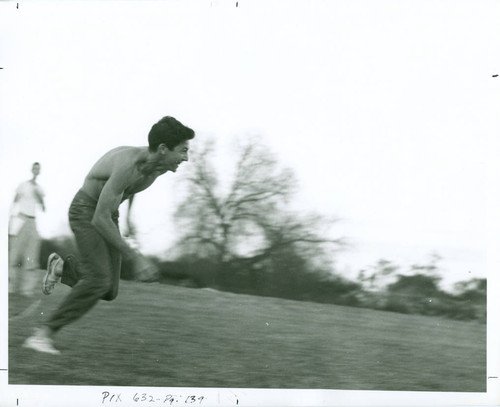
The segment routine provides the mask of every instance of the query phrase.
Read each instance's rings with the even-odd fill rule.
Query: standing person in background
[[[41,165],[36,161],[32,166],[32,178],[20,184],[16,190],[11,216],[9,222],[9,282],[8,284],[9,294],[19,293],[26,297],[33,297],[38,280],[37,272],[39,267],[40,239],[36,225],[36,219],[37,205],[45,212],[44,193],[40,186],[36,181],[40,173]]]
[[[137,276],[156,276],[157,268],[140,253],[129,246],[120,234],[118,218],[120,204],[137,193],[146,189],[161,175],[169,171],[175,172],[181,163],[188,160],[189,141],[195,137],[194,131],[168,115],[152,126],[148,136],[148,146],[140,147],[121,146],[107,152],[93,165],[69,208],[69,222],[75,238],[80,255],[78,259],[71,255],[63,259],[56,253],[49,255],[47,271],[42,283],[42,292],[47,295],[51,294],[56,284],[60,282],[73,288],[64,300],[35,333],[25,341],[24,346],[37,351],[55,354],[61,353],[53,346],[53,337],[60,329],[83,316],[95,306],[99,300],[111,301],[117,297],[121,270],[122,259],[132,264]]]

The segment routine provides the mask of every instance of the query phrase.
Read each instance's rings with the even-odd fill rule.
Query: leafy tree
[[[411,266],[411,271],[416,274],[423,274],[435,277],[440,281],[438,262],[443,258],[436,252],[432,252],[430,255],[429,264],[415,264]]]
[[[398,280],[388,286],[389,292],[396,293],[403,293],[410,296],[421,297],[429,297],[436,296],[440,291],[437,284],[438,278],[421,274],[409,275],[411,276],[398,275]]]
[[[399,271],[399,266],[388,260],[384,259],[380,259],[375,265],[370,267],[371,273],[364,269],[359,271],[357,278],[361,283],[361,284],[366,285],[368,282],[368,288],[374,289],[382,279],[394,274],[398,269]]]
[[[410,269],[411,275],[405,275],[397,274],[397,281],[387,286],[389,291],[394,293],[398,292],[407,295],[432,297],[431,296],[438,296],[440,292],[438,284],[442,277],[439,274],[439,268],[437,264],[442,258],[436,252],[432,252],[428,264],[413,264]]]
[[[473,278],[474,279],[459,282],[454,285],[455,290],[460,293],[456,296],[460,299],[475,302],[481,303],[486,301],[487,289],[487,280],[483,279]]]

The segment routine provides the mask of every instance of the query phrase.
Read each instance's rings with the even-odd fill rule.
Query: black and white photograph
[[[0,407],[77,406],[500,406],[499,303],[500,238],[499,158],[500,104],[500,5],[497,1],[293,0],[159,0],[145,1],[98,0],[92,1],[0,1],[0,162],[2,173],[1,226],[2,279],[1,292]]]

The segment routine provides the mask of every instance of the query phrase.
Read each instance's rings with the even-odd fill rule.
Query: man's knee
[[[111,265],[105,265],[95,261],[91,263],[79,261],[73,256],[69,255],[64,260],[63,280],[66,280],[65,284],[71,280],[79,281],[75,286],[85,285],[85,289],[92,292],[92,296],[102,300],[111,301],[116,298],[118,291],[118,285],[115,281],[114,274]]]
[[[94,278],[92,284],[96,292],[99,296],[99,298],[106,301],[110,301],[114,300],[117,296],[118,292],[118,286],[113,283],[113,279],[107,276],[102,276],[97,278]]]
[[[117,297],[118,293],[118,287],[115,285],[111,283],[109,286],[109,288],[102,298],[103,300],[108,301],[112,301]]]

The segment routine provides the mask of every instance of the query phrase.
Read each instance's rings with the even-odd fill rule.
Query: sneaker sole
[[[47,288],[47,282],[51,273],[51,271],[52,263],[58,260],[61,260],[61,257],[56,253],[52,253],[49,257],[47,263],[47,271],[43,279],[42,286],[42,290],[43,294],[48,295],[50,295],[53,289],[49,290]]]

